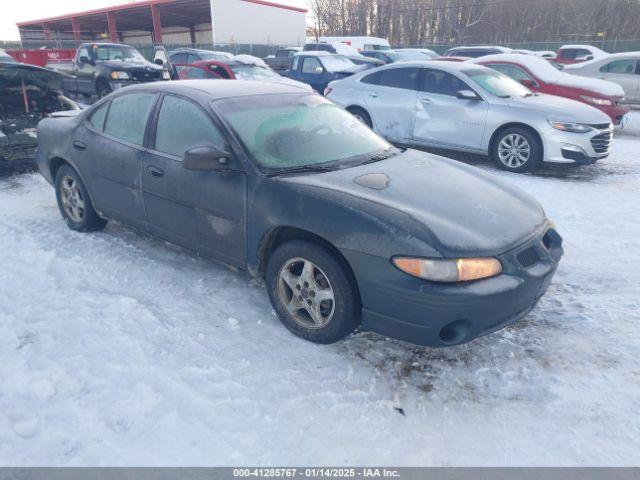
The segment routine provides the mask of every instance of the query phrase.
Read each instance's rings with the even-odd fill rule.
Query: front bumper
[[[425,346],[439,347],[455,345],[467,342],[516,322],[525,316],[535,305],[548,288],[563,252],[561,238],[553,229],[546,227],[504,255],[498,256],[503,265],[503,273],[493,278],[468,283],[442,284],[417,279],[399,271],[388,260],[350,251],[344,253],[356,273],[363,308],[362,327],[387,336]]]
[[[548,125],[541,134],[544,142],[544,162],[571,164],[591,164],[608,156],[611,150],[613,131],[612,126],[596,125],[593,130],[585,133],[574,133],[558,130]]]

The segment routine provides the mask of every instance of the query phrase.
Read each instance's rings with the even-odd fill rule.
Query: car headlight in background
[[[502,272],[502,266],[499,260],[495,258],[471,258],[449,259],[445,260],[441,259],[430,259],[406,257],[395,257],[391,260],[395,267],[408,274],[419,278],[436,282],[458,282],[469,281],[492,277]]]
[[[579,97],[584,100],[586,102],[594,105],[601,106],[612,106],[613,104],[612,100],[595,97],[583,95]]]
[[[568,132],[577,133],[585,133],[593,129],[590,126],[578,123],[563,122],[559,121],[548,120],[549,124],[554,128],[560,130]]]
[[[115,71],[110,74],[111,79],[116,80],[126,80],[130,79],[130,77],[128,73],[123,71]]]

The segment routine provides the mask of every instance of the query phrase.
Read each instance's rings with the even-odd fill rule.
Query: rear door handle
[[[434,102],[429,98],[425,97],[424,97],[420,99],[421,103],[426,104],[430,104]]]
[[[378,97],[378,93],[374,92],[370,94],[371,97],[376,98]]]
[[[77,140],[73,141],[73,147],[79,150],[85,150],[87,147],[87,145],[80,141]]]
[[[157,167],[153,166],[149,166],[147,169],[148,173],[153,176],[156,177],[163,177],[164,175],[164,171],[161,169]]]

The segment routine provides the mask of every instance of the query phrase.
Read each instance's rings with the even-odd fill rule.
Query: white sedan
[[[624,52],[596,58],[589,61],[565,66],[564,69],[569,74],[602,79],[616,83],[622,87],[625,93],[625,101],[632,103],[640,103],[640,52]]]

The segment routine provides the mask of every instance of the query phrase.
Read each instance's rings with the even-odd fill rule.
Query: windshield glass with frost
[[[531,91],[523,85],[504,74],[487,68],[465,70],[461,71],[483,89],[492,94],[502,98],[515,97],[523,97],[531,95]]]
[[[235,98],[214,102],[214,108],[219,111],[239,137],[257,164],[264,170],[272,172],[290,168],[318,166],[324,164],[338,167],[347,166],[366,156],[380,154],[391,149],[391,145],[365,126],[349,113],[320,96],[313,94],[280,94]]]
[[[140,61],[145,61],[145,59],[135,48],[124,46],[96,46],[95,51],[97,60],[104,61],[129,61],[133,60]]]

